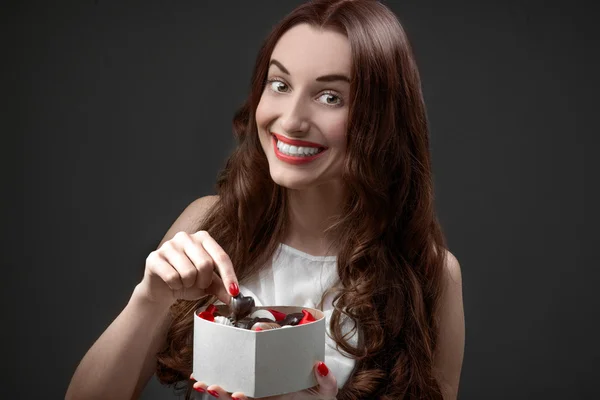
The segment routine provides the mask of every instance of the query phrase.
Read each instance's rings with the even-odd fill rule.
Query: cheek
[[[323,131],[327,133],[327,138],[329,142],[337,147],[344,147],[346,142],[347,130],[347,116],[345,115],[337,118],[332,118],[327,121],[327,128]]]
[[[273,118],[275,113],[272,105],[267,97],[263,95],[257,107],[255,114],[256,123],[258,128],[264,128]]]

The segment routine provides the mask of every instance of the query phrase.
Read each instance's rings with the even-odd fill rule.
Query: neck
[[[336,255],[332,240],[325,235],[325,230],[336,216],[340,214],[343,195],[343,187],[341,182],[332,182],[327,184],[312,188],[301,190],[287,189],[288,209],[288,229],[284,242],[293,247],[313,255]]]

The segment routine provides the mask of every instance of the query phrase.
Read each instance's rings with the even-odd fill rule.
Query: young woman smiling
[[[265,305],[293,305],[321,307],[327,317],[328,335],[325,360],[314,364],[318,387],[277,397],[283,399],[456,399],[464,349],[464,323],[460,266],[448,249],[434,209],[428,126],[418,70],[408,40],[396,16],[380,2],[365,0],[316,0],[299,6],[274,28],[258,54],[248,99],[233,120],[238,145],[218,179],[218,195],[200,198],[188,206],[167,232],[158,248],[148,256],[144,278],[135,288],[128,305],[86,354],[73,378],[66,398],[136,399],[154,372],[164,384],[178,383],[191,397],[192,389],[223,399],[246,398],[243,393],[230,393],[211,383],[191,380],[193,313],[199,307],[219,300],[225,303],[240,290]]]

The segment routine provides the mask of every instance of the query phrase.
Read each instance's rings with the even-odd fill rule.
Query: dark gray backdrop
[[[185,206],[199,196],[213,193],[214,180],[233,144],[230,127],[232,114],[245,98],[256,51],[272,25],[301,1],[121,2],[115,1],[11,2],[1,10],[3,50],[2,98],[3,181],[2,302],[7,320],[0,332],[5,347],[0,398],[62,398],[78,361],[126,304],[134,285],[141,279],[145,258]],[[596,108],[598,31],[593,24],[591,2],[507,1],[405,1],[385,2],[399,15],[414,45],[421,72],[430,121],[438,211],[452,250],[462,265],[466,322],[466,349],[461,384],[460,399],[533,399],[584,398],[595,391],[599,357],[596,289],[598,260],[591,255],[599,235],[591,222],[592,159],[585,154],[594,150],[597,136]],[[171,399],[171,390],[152,381],[142,399]]]

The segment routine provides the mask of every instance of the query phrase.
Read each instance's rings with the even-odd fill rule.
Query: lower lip
[[[277,158],[285,162],[296,165],[305,164],[310,162],[316,159],[322,155],[326,150],[321,151],[321,152],[311,156],[305,156],[299,157],[287,155],[279,151],[277,147],[277,140],[273,135],[272,139],[274,151]]]

